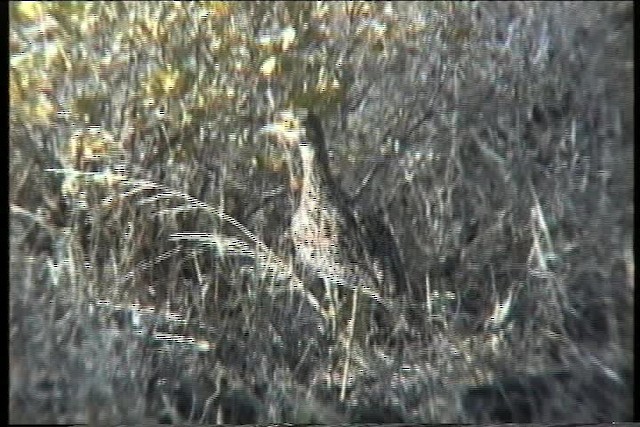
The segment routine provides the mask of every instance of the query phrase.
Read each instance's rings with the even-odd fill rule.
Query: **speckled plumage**
[[[391,285],[399,289],[407,284],[404,269],[394,237],[380,216],[375,213],[365,216],[359,216],[351,201],[335,181],[329,170],[329,160],[320,119],[312,113],[305,113],[301,121],[290,113],[283,113],[278,119],[278,133],[284,145],[292,147],[297,145],[302,163],[302,179],[299,204],[292,218],[290,231],[299,261],[328,284],[353,288],[357,286],[374,289]]]

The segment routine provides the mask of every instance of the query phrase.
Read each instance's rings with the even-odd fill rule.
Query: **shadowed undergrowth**
[[[127,60],[106,72],[99,52],[116,48],[105,29],[87,27],[97,52],[82,46],[66,51],[69,63],[58,70],[55,54],[46,64],[54,86],[32,84],[34,90],[81,111],[83,94],[106,85],[110,95],[98,96],[74,122],[43,123],[27,105],[25,87],[12,88],[10,198],[10,419],[11,423],[226,423],[561,422],[626,421],[632,417],[633,257],[632,3],[489,2],[485,3],[398,3],[394,14],[377,5],[345,14],[335,5],[324,11],[276,2],[266,12],[213,2],[205,19],[197,4],[157,12],[142,4],[101,4],[97,13],[136,28],[135,19],[178,20],[186,30],[164,38],[162,28],[140,33],[151,39],[125,52]],[[276,108],[292,104],[320,111],[327,138],[332,176],[350,198],[357,218],[375,211],[398,243],[408,284],[400,293],[382,287],[363,291],[360,306],[326,304],[323,284],[296,261],[288,229],[298,198],[299,158],[259,137],[259,129]],[[260,34],[269,25],[311,23],[298,29],[295,47],[268,48],[265,41],[252,45],[226,26],[232,12],[248,34]],[[314,73],[321,49],[336,83],[298,100],[297,84]],[[256,75],[226,67],[242,62],[244,48],[256,55],[284,55],[272,73],[262,61]],[[29,15],[23,10],[12,22],[12,40],[32,40],[32,55],[43,41],[29,26]],[[229,99],[214,91],[217,105],[202,107],[197,101],[211,73],[218,77]],[[12,50],[12,82],[37,70]],[[186,67],[146,76],[151,68],[185,57]],[[356,322],[354,345],[347,345],[350,321]],[[143,100],[155,96],[158,104],[147,111]],[[83,63],[94,64],[97,72],[83,74]],[[206,44],[221,27],[221,42]],[[51,18],[68,24],[51,5]],[[311,66],[298,77],[294,64]],[[181,105],[173,91],[185,90]]]

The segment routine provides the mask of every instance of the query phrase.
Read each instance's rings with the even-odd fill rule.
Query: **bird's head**
[[[274,137],[279,145],[288,148],[296,147],[306,139],[305,136],[304,115],[296,114],[294,111],[287,110],[276,113],[272,122],[267,124],[260,129],[260,132]]]

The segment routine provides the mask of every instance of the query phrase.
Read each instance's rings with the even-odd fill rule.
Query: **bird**
[[[279,144],[288,149],[298,149],[302,167],[299,202],[292,217],[289,230],[297,258],[309,270],[323,280],[327,289],[339,287],[353,288],[360,286],[380,293],[389,288],[404,289],[407,280],[402,259],[395,236],[378,211],[363,216],[362,211],[342,189],[332,174],[330,168],[330,159],[320,118],[313,111],[297,111],[286,110],[276,114],[273,122],[264,127],[263,131],[276,135]]]

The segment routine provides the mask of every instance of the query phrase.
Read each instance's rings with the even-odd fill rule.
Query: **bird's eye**
[[[291,119],[288,119],[283,122],[283,126],[285,129],[286,130],[293,130],[295,127],[295,121]]]

